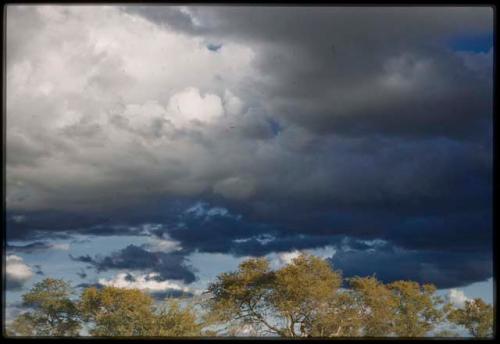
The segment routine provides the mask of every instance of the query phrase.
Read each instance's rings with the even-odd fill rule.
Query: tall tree
[[[336,293],[341,284],[342,279],[340,273],[333,271],[329,263],[322,259],[311,255],[302,254],[294,259],[291,263],[276,271],[274,275],[269,301],[280,317],[284,320],[286,335],[291,337],[304,336],[312,336],[312,331],[311,322],[319,318],[336,304],[337,297]],[[338,331],[342,330],[340,323]]]
[[[240,264],[238,271],[219,275],[217,281],[211,284],[208,289],[212,297],[209,301],[210,311],[223,321],[251,325],[260,330],[262,334],[269,333],[276,335],[291,337],[310,336],[312,329],[311,322],[313,318],[317,317],[317,313],[333,302],[335,293],[341,282],[341,277],[339,273],[333,271],[327,262],[319,258],[303,254],[296,258],[288,265],[276,271],[271,271],[268,260],[263,258],[251,259]]]
[[[453,309],[448,316],[448,320],[453,323],[464,326],[473,337],[489,337],[493,336],[493,307],[479,298],[465,301],[464,308]]]
[[[209,317],[212,323],[219,321],[226,324],[225,330],[233,326],[250,325],[260,329],[264,333],[268,333],[280,335],[284,335],[285,331],[271,321],[273,311],[272,306],[268,301],[274,276],[270,269],[268,260],[264,258],[255,258],[243,262],[239,265],[239,269],[235,272],[223,273],[218,276],[216,281],[210,284],[208,288],[208,293],[212,296],[207,301],[207,306],[209,310]]]
[[[23,313],[14,320],[9,332],[14,335],[27,336],[77,336],[81,327],[79,320],[79,313],[75,303],[70,298],[73,293],[71,286],[65,281],[57,279],[46,278],[42,281],[35,284],[29,292],[23,295],[23,305],[32,309],[32,311]]]

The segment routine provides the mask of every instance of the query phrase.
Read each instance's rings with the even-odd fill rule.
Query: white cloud
[[[231,214],[228,209],[221,207],[211,207],[209,203],[203,202],[198,202],[184,211],[184,214],[186,214],[200,218],[203,217],[206,222],[212,217],[216,216],[237,219],[237,220],[241,219],[241,214]]]
[[[178,251],[182,249],[181,243],[178,241],[169,238],[167,234],[164,234],[162,239],[155,237],[149,237],[148,240],[147,246],[148,250],[156,252],[161,252],[168,253]]]
[[[23,284],[30,280],[33,276],[33,272],[30,267],[24,263],[23,258],[15,255],[8,255],[6,258],[6,271],[7,289],[18,289],[22,288]]]
[[[285,252],[273,253],[267,255],[267,257],[270,261],[272,268],[280,268],[293,262],[292,261],[303,253],[310,254],[323,259],[331,258],[336,252],[335,246],[328,246],[312,249],[294,250]]]
[[[70,244],[68,243],[56,243],[51,245],[52,249],[59,250],[68,251],[70,248]]]
[[[463,291],[458,289],[450,289],[448,294],[448,298],[450,302],[451,303],[457,307],[463,307],[465,303],[465,301],[469,300]]]
[[[109,6],[9,6],[7,16],[8,48],[6,82],[9,90],[7,98],[7,148],[9,152],[7,166],[7,203],[11,209],[38,209],[55,206],[60,208],[93,206],[137,199],[140,195],[155,193],[189,195],[210,189],[219,179],[229,177],[228,172],[220,173],[221,167],[216,165],[204,136],[211,140],[230,118],[241,114],[243,101],[238,97],[243,80],[253,73],[252,62],[256,53],[247,46],[231,42],[224,43],[224,49],[215,55],[206,49],[203,38],[181,34],[167,27],[154,24],[140,17]],[[146,189],[143,180],[148,180],[151,185]],[[206,178],[207,170],[212,174],[212,178]],[[116,192],[127,194],[116,198]]]
[[[294,259],[300,256],[301,252],[297,250],[296,250],[289,252],[285,252],[278,254],[279,263],[283,265],[287,265],[291,263]]]
[[[159,292],[171,290],[173,289],[185,292],[190,292],[189,288],[179,283],[168,281],[158,281],[154,279],[160,275],[158,273],[138,274],[121,272],[117,274],[114,278],[108,279],[102,278],[98,280],[99,284],[106,286],[111,286],[130,289],[139,289],[154,292]],[[127,278],[131,276],[133,278]]]

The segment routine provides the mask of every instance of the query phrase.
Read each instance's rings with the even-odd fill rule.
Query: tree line
[[[19,315],[6,326],[6,335],[11,336],[64,336],[133,337],[189,337],[226,335],[301,337],[422,337],[430,335],[441,337],[460,336],[448,330],[437,331],[446,324],[459,325],[473,337],[493,337],[493,307],[480,299],[467,300],[462,307],[455,306],[436,294],[436,287],[430,284],[422,284],[412,281],[397,281],[385,284],[373,276],[343,279],[340,271],[333,270],[328,262],[312,255],[302,254],[285,266],[273,270],[267,258],[252,258],[241,263],[236,271],[220,274],[201,296],[188,299],[168,299],[159,303],[150,295],[138,289],[127,289],[108,286],[100,288],[88,287],[77,297],[70,284],[63,280],[47,278],[33,286],[31,290],[22,296],[23,305],[30,310]]]

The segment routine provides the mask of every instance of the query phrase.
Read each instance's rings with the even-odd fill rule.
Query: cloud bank
[[[431,281],[441,286],[457,286],[491,277],[492,197],[492,45],[479,53],[455,42],[493,33],[493,9],[485,7],[339,8],[192,6],[11,6],[7,7],[6,117],[7,238],[24,240],[77,235],[139,235],[171,240],[177,244],[149,250],[134,244],[99,258],[81,256],[99,270],[130,268],[158,273],[163,279],[195,280],[194,274],[183,267],[184,257],[193,252],[227,253],[238,256],[255,255],[332,246],[339,250],[332,260],[349,274],[375,272],[385,279],[406,278]],[[388,249],[364,247],[359,243],[383,239]],[[342,250],[344,237],[361,246],[356,250]]]

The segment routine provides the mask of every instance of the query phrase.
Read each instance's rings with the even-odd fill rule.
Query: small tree
[[[363,335],[370,337],[382,337],[391,335],[394,331],[396,311],[398,304],[396,297],[388,287],[374,277],[355,277],[348,280],[359,307],[359,313],[363,326]]]
[[[326,305],[319,308],[309,322],[310,329],[309,334],[310,337],[355,337],[361,335],[363,326],[362,317],[360,312],[361,308],[354,295],[351,291],[345,290],[346,291],[337,292],[334,298]]]
[[[448,316],[448,320],[453,323],[464,326],[473,337],[489,337],[493,336],[493,308],[491,305],[487,304],[480,298],[475,299],[466,301],[465,302],[464,308],[453,309]]]
[[[159,309],[155,317],[154,325],[149,332],[148,335],[153,336],[178,337],[193,336],[200,336],[201,334],[202,325],[197,322],[197,318],[193,308],[190,304],[182,308],[178,300],[168,300],[164,306]]]
[[[421,286],[419,283],[411,281],[396,281],[387,286],[393,293],[397,300],[396,311],[394,325],[394,332],[397,336],[404,337],[424,337],[429,331],[433,330],[436,324],[442,321],[444,314],[440,307],[443,303],[442,299],[435,295],[436,289],[435,285],[427,284]]]
[[[62,280],[47,278],[42,281],[34,285],[32,289],[27,293],[23,295],[23,305],[32,309],[32,311],[23,313],[15,319],[10,327],[10,333],[14,335],[23,336],[77,336],[81,327],[79,321],[79,313],[75,304],[70,298],[73,291],[68,283]]]
[[[82,294],[80,305],[81,312],[84,320],[89,322],[92,327],[90,333],[95,336],[119,336],[123,337],[138,336],[176,337],[181,336],[193,336],[200,335],[201,325],[197,323],[195,312],[191,306],[181,307],[178,301],[168,301],[160,307],[156,307],[153,298],[139,289],[130,289],[111,287],[106,287],[99,290],[95,288],[86,288]]]
[[[16,317],[6,328],[6,332],[8,336],[36,336],[37,332],[35,327],[35,323],[30,313],[25,313]]]
[[[84,290],[82,294],[79,306],[84,320],[89,322],[94,326],[89,332],[95,336],[145,336],[150,333],[155,319],[152,311],[153,299],[148,295],[137,289],[128,289],[112,287],[106,287],[100,290],[93,287]]]

